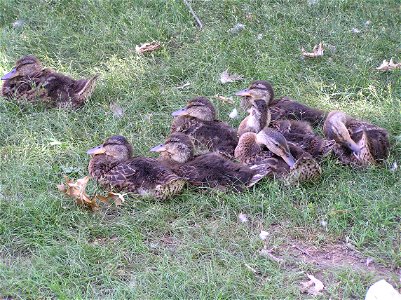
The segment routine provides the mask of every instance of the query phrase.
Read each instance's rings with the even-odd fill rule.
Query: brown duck
[[[186,135],[179,132],[171,134],[164,144],[152,148],[151,151],[160,152],[160,160],[167,166],[173,170],[178,175],[185,178],[188,182],[195,186],[202,187],[208,187],[220,190],[234,189],[240,191],[247,187],[251,187],[270,172],[270,168],[264,164],[260,164],[249,167],[239,163],[234,162],[216,153],[208,153],[194,156],[194,148],[191,139]]]
[[[18,60],[14,68],[8,73],[1,78],[4,82],[2,88],[2,96],[15,99],[18,101],[34,101],[38,99],[47,105],[52,107],[67,108],[77,108],[82,106],[92,93],[98,76],[95,76],[90,79],[86,79],[76,80],[47,68],[43,68],[39,60],[35,56],[29,55]]]
[[[384,129],[367,122],[358,120],[351,117],[340,111],[331,111],[328,115],[324,123],[323,130],[327,138],[335,140],[338,144],[333,153],[339,158],[342,163],[358,165],[365,165],[376,164],[382,162],[388,157],[390,145],[388,137],[388,132]]]
[[[288,143],[283,135],[277,131],[269,128],[265,128],[257,134],[249,132],[244,134],[240,137],[238,145],[235,151],[235,156],[241,163],[252,164],[265,163],[270,166],[272,170],[271,174],[287,183],[301,182],[311,180],[320,176],[321,172],[321,168],[317,162],[309,153],[304,151],[295,144]]]
[[[144,196],[148,196],[163,200],[180,193],[186,182],[184,179],[174,173],[168,168],[160,164],[158,160],[152,158],[142,157],[132,157],[132,147],[124,136],[112,136],[106,140],[103,144],[87,151],[92,157],[89,163],[89,174],[104,186],[118,190],[122,190]]]
[[[202,153],[213,152],[215,151],[227,157],[232,157],[238,141],[236,130],[224,122],[216,120],[216,112],[214,107],[208,99],[204,97],[198,97],[189,101],[186,107],[172,113],[175,118],[173,121],[171,128],[171,133],[176,132],[181,132],[190,136],[195,146],[195,150],[196,154]]]
[[[271,116],[272,120],[288,119],[306,121],[314,125],[318,125],[322,124],[326,116],[325,112],[305,105],[295,101],[287,97],[284,97],[280,99],[274,99],[274,94],[272,86],[268,81],[259,80],[251,83],[249,87],[236,93],[237,96],[243,97],[241,101],[245,107],[251,106],[251,99],[264,99],[270,108]]]
[[[270,111],[264,102],[264,100],[259,99],[255,100],[251,99],[250,102],[252,106],[249,110],[249,116],[244,119],[241,123],[238,130],[238,135],[241,135],[246,132],[253,132],[257,133],[264,128],[268,126],[275,129],[281,133],[288,141],[296,144],[304,150],[310,153],[314,158],[320,158],[330,153],[334,143],[322,138],[314,133],[312,128],[308,122],[293,120],[277,120],[270,123]]]

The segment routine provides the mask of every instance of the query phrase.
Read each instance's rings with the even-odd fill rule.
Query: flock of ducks
[[[386,130],[370,123],[353,118],[340,111],[325,112],[299,103],[286,97],[275,99],[272,85],[268,81],[259,80],[251,83],[249,87],[236,93],[241,99],[241,105],[249,114],[236,129],[218,119],[213,105],[206,97],[197,97],[190,100],[185,107],[172,113],[173,119],[169,135],[163,144],[153,147],[150,151],[160,153],[158,158],[133,156],[132,147],[125,137],[116,135],[105,140],[103,144],[87,151],[91,157],[88,168],[91,176],[106,187],[164,200],[180,193],[186,184],[198,187],[206,187],[225,191],[230,190],[241,191],[254,185],[264,178],[276,178],[288,184],[311,180],[321,176],[320,160],[331,154],[343,164],[354,166],[364,166],[382,163],[389,154],[389,143],[388,134]],[[98,76],[87,79],[76,80],[47,68],[43,68],[39,60],[30,54],[17,61],[14,69],[3,77],[2,96],[17,101],[40,101],[52,107],[67,108],[77,108],[82,106],[92,93]],[[323,128],[324,137],[317,135],[313,130]]]

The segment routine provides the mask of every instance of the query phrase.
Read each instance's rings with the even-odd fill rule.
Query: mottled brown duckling
[[[288,143],[283,135],[277,131],[269,128],[265,128],[257,134],[249,132],[244,134],[240,137],[238,145],[235,151],[235,156],[240,162],[248,164],[262,163],[263,162],[269,165],[272,169],[271,174],[288,183],[300,182],[310,180],[320,176],[321,172],[321,168],[315,159],[309,154],[293,143]]]
[[[265,101],[261,99],[251,101],[252,104],[251,107],[248,111],[249,115],[241,122],[237,131],[239,137],[244,133],[248,132],[252,132],[257,133],[270,123],[270,112]]]
[[[172,113],[175,118],[173,121],[171,128],[171,133],[176,132],[181,132],[190,136],[195,146],[195,150],[196,154],[202,153],[213,152],[215,151],[227,157],[232,157],[238,141],[236,130],[224,122],[216,120],[216,112],[214,107],[208,99],[204,97],[198,97],[189,101],[186,107]]]
[[[323,127],[324,133],[328,138],[335,140],[338,144],[338,147],[334,149],[334,153],[344,164],[367,165],[383,162],[388,157],[390,145],[388,137],[388,132],[384,129],[364,121],[361,121],[353,118],[340,111],[333,111],[328,114]]]
[[[305,151],[309,152],[313,157],[318,158],[328,155],[331,151],[334,144],[333,142],[324,139],[314,133],[312,128],[308,122],[293,120],[278,120],[270,122],[270,111],[264,102],[264,100],[251,100],[252,106],[249,111],[249,116],[244,119],[239,126],[238,133],[239,136],[246,132],[258,132],[267,126],[274,128],[282,134],[289,141],[298,145]]]
[[[180,193],[186,182],[183,178],[177,175],[168,168],[160,163],[157,159],[144,157],[132,157],[132,147],[124,136],[112,136],[106,140],[103,144],[86,152],[92,156],[88,167],[90,175],[103,185],[118,190],[122,190],[145,196],[150,196],[160,200],[166,199]]]
[[[15,68],[0,79],[4,81],[2,89],[2,96],[15,99],[19,101],[23,100],[28,101],[33,101],[38,99],[52,107],[67,108],[65,107],[77,108],[83,105],[92,93],[98,76],[95,76],[90,79],[86,79],[76,80],[47,68],[43,68],[39,60],[34,56],[28,55],[17,61]]]
[[[208,153],[194,156],[194,147],[190,138],[187,135],[177,132],[170,135],[164,144],[152,148],[151,151],[160,152],[160,159],[166,166],[170,168],[180,176],[184,177],[188,182],[195,186],[214,188],[220,190],[226,190],[231,188],[235,190],[240,191],[247,187],[251,187],[270,172],[270,168],[264,164],[260,164],[249,167],[245,165],[231,161],[217,153]]]
[[[314,125],[322,124],[326,116],[325,112],[305,105],[295,101],[287,97],[284,97],[280,99],[274,99],[274,94],[272,86],[268,81],[259,80],[251,83],[249,87],[236,93],[237,96],[243,97],[241,101],[245,107],[249,106],[252,99],[264,99],[270,108],[271,116],[272,120],[288,119],[306,121]]]

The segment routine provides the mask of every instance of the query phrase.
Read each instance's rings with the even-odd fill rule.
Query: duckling
[[[388,132],[384,129],[364,121],[361,121],[353,118],[340,111],[331,111],[328,115],[324,123],[323,129],[325,136],[333,140],[338,143],[338,146],[334,152],[341,162],[346,164],[363,165],[361,166],[380,163],[388,157],[390,145],[389,143]]]
[[[270,111],[264,102],[264,100],[249,100],[252,105],[249,116],[244,119],[239,126],[238,133],[239,136],[246,132],[258,132],[267,126],[270,126],[278,131],[289,141],[296,144],[316,158],[324,157],[330,153],[334,144],[332,141],[325,140],[314,133],[312,128],[308,122],[293,120],[277,120],[270,123]]]
[[[240,137],[238,145],[235,151],[235,156],[240,162],[248,164],[262,163],[263,162],[270,166],[272,170],[271,174],[287,183],[291,183],[311,180],[321,175],[321,168],[314,158],[295,144],[288,143],[283,135],[277,131],[269,128],[265,128],[257,134],[251,132],[245,133]],[[267,147],[266,151],[263,147]]]
[[[186,182],[183,178],[177,175],[168,168],[160,164],[157,159],[144,157],[132,157],[132,147],[128,142],[125,137],[116,135],[109,138],[101,145],[87,151],[88,154],[92,156],[88,168],[90,175],[103,185],[109,187],[119,190],[123,190],[145,196],[150,196],[160,200],[164,200],[180,193]]]
[[[257,133],[270,123],[270,111],[267,107],[266,102],[262,99],[251,101],[252,105],[248,110],[249,114],[240,124],[237,131],[238,136],[240,136],[244,133],[248,132],[252,132]]]
[[[8,98],[14,98],[18,100],[24,99],[28,101],[32,101],[39,99],[51,107],[68,108],[76,108],[81,107],[90,96],[94,89],[98,75],[88,79],[75,80],[69,77],[54,71],[48,68],[43,68],[39,60],[35,56],[29,55],[18,60],[14,69],[0,79],[4,81],[2,89],[2,95]]]
[[[186,107],[171,113],[175,118],[173,121],[171,128],[171,133],[176,132],[181,132],[190,136],[195,146],[196,153],[198,154],[216,151],[221,154],[229,158],[233,156],[234,150],[238,141],[236,130],[224,122],[216,120],[216,112],[214,107],[208,99],[204,97],[198,97],[189,101]]]
[[[195,186],[213,188],[224,191],[231,188],[237,191],[241,191],[246,187],[251,187],[264,177],[270,172],[270,168],[264,164],[260,164],[249,167],[245,165],[231,161],[217,153],[208,153],[194,156],[194,147],[190,137],[180,132],[176,132],[171,134],[167,139],[164,144],[159,145],[151,149],[151,151],[160,153],[160,159],[162,163],[173,170],[176,174],[185,178],[191,184]]]
[[[251,105],[250,103],[252,99],[264,99],[271,110],[271,119],[274,120],[284,119],[301,120],[309,122],[314,125],[318,125],[322,124],[326,116],[326,114],[322,111],[305,105],[295,101],[287,97],[283,97],[280,99],[275,100],[272,86],[268,81],[259,80],[251,83],[249,87],[236,93],[236,95],[243,97],[240,103],[246,107]]]

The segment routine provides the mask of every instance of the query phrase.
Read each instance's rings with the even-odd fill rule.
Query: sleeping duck
[[[171,127],[171,133],[177,132],[181,132],[190,136],[195,146],[196,153],[205,153],[215,151],[227,157],[232,157],[238,141],[236,130],[224,122],[216,120],[216,112],[214,107],[208,99],[204,97],[198,97],[189,101],[186,107],[171,113],[175,117]]]
[[[315,159],[307,152],[303,150],[295,144],[287,142],[284,136],[277,131],[270,128],[265,128],[256,134],[252,132],[245,133],[240,137],[238,145],[235,150],[235,158],[241,162],[250,165],[264,163],[270,166],[272,170],[271,174],[287,183],[301,182],[311,180],[320,176],[321,172],[321,168]]]
[[[88,167],[90,175],[94,178],[101,184],[107,187],[134,193],[143,196],[149,196],[161,200],[169,198],[181,192],[186,182],[183,178],[175,174],[168,168],[160,164],[158,160],[152,158],[142,157],[132,157],[132,147],[124,136],[112,136],[106,140],[103,144],[87,151],[88,154],[92,156]]]
[[[353,118],[340,111],[331,111],[328,115],[324,123],[323,129],[326,137],[335,140],[338,144],[333,153],[339,158],[341,162],[346,164],[363,165],[361,166],[376,164],[382,162],[388,157],[390,146],[388,136],[388,132],[384,129],[364,121],[361,121]]]
[[[277,120],[270,123],[270,111],[263,99],[251,99],[250,102],[252,106],[249,110],[249,115],[241,123],[238,129],[238,135],[240,136],[246,132],[253,132],[257,133],[267,126],[277,130],[289,141],[296,144],[304,150],[310,153],[315,158],[320,158],[329,154],[334,144],[334,142],[322,138],[314,133],[309,123],[304,121],[290,120]]]
[[[249,167],[245,165],[231,161],[217,153],[208,153],[194,156],[194,147],[191,138],[181,132],[171,133],[165,143],[152,148],[151,151],[160,153],[160,159],[162,163],[173,170],[178,175],[185,178],[190,184],[200,187],[209,187],[224,191],[231,188],[237,191],[241,191],[247,187],[251,187],[270,172],[270,168],[263,163],[255,165]]]
[[[18,60],[14,68],[0,79],[4,81],[2,89],[2,96],[20,101],[34,101],[38,99],[51,107],[68,108],[77,108],[82,106],[92,93],[98,76],[95,76],[90,79],[86,79],[76,80],[47,68],[43,68],[39,60],[35,56],[29,55]]]
[[[322,111],[305,105],[285,97],[275,100],[272,85],[267,81],[259,80],[251,83],[249,87],[236,93],[236,95],[242,97],[241,104],[246,107],[250,107],[252,99],[264,99],[270,108],[271,114],[271,119],[274,120],[286,119],[307,121],[314,125],[322,124],[326,116],[326,114]]]

